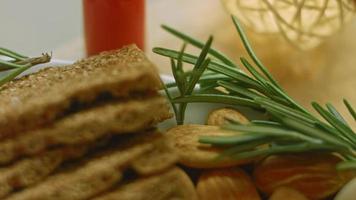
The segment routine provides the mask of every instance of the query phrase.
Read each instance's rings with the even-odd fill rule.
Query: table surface
[[[196,37],[205,41],[210,33],[215,36],[214,46],[237,60],[240,54],[244,54],[239,46],[239,41],[229,17],[218,0],[211,1],[209,4],[203,3],[206,0],[182,0],[180,1],[151,1],[147,6],[147,48],[146,52],[148,56],[157,66],[161,73],[170,74],[169,63],[167,59],[151,53],[152,48],[158,46],[177,49],[181,46],[181,42],[160,29],[160,24],[165,23],[191,34]],[[298,78],[292,78],[290,74],[286,74],[282,77],[277,76],[279,80],[291,96],[295,98],[302,104],[310,108],[309,104],[312,101],[323,103],[329,102],[333,104],[345,114],[350,121],[352,116],[346,115],[347,112],[342,103],[342,99],[347,98],[356,108],[356,41],[354,37],[356,33],[356,20],[353,20],[344,30],[332,37],[321,46],[323,63],[322,66],[315,69],[303,68],[303,61],[296,59],[295,64],[301,68],[295,68],[301,72],[306,71],[307,77],[303,74]],[[84,56],[84,51],[83,38],[77,38],[72,41],[54,50],[56,58],[71,60],[75,60]],[[311,53],[306,59],[313,60],[315,54]],[[273,48],[266,48],[269,52],[268,56],[273,54]],[[266,52],[259,51],[263,58]],[[315,59],[320,59],[317,54]]]

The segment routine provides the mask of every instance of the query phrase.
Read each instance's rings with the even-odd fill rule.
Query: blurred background
[[[294,97],[306,105],[311,101],[318,101],[322,103],[331,102],[344,111],[341,100],[344,96],[356,105],[356,21],[354,17],[349,17],[340,30],[328,36],[319,44],[309,42],[305,44],[312,44],[312,48],[300,50],[289,43],[282,34],[260,33],[247,25],[248,19],[243,21],[248,27],[247,32],[253,46],[259,56],[288,91]],[[28,55],[37,55],[43,52],[53,52],[55,59],[76,60],[85,56],[83,33],[82,0],[33,0],[29,1],[17,0],[0,0],[0,46],[13,49]],[[230,18],[230,13],[227,11],[236,12],[239,16],[242,11],[231,9],[225,9],[220,0],[146,0],[146,53],[158,66],[162,73],[171,73],[167,60],[150,52],[152,48],[158,46],[179,49],[181,45],[180,41],[161,30],[160,24],[167,24],[198,38],[205,41],[210,34],[215,36],[214,46],[219,49],[238,62],[239,57],[245,54]],[[251,2],[262,1],[260,0],[222,0],[227,4],[232,1]]]
[[[83,29],[82,0],[63,0],[59,1],[51,0],[33,0],[29,1],[17,0],[0,0],[0,21],[1,25],[0,34],[0,42],[1,46],[7,47],[29,55],[35,55],[45,51],[53,51],[55,58],[74,60],[84,56]],[[154,45],[157,40],[161,41],[170,36],[164,33],[160,28],[160,24],[165,23],[183,30],[188,30],[197,36],[204,35],[208,35],[207,31],[213,29],[216,24],[224,18],[229,16],[225,13],[219,0],[209,0],[208,4],[206,0],[147,0],[146,5],[147,14],[146,19],[147,27],[146,34],[147,50]]]
[[[63,0],[59,1],[51,0],[35,0],[31,1],[15,0],[2,0],[0,3],[0,22],[2,26],[0,30],[0,45],[13,49],[15,49],[29,55],[35,55],[44,51],[53,51],[57,48],[69,42],[82,35],[82,17],[81,0]]]

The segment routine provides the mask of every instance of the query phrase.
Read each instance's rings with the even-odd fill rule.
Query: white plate
[[[223,104],[201,103],[192,103],[194,104],[189,104],[187,107],[185,119],[185,123],[188,124],[205,124],[206,118],[206,117],[211,110],[221,107],[225,107],[227,106]],[[21,76],[22,76],[33,73],[39,71],[39,70],[50,66],[53,67],[60,67],[66,65],[72,64],[73,62],[72,61],[58,60],[53,60],[49,63],[38,65],[34,67],[20,75]],[[159,125],[159,129],[165,130],[172,127],[176,125],[175,119],[173,118],[169,120],[167,120]],[[169,75],[161,75],[162,80],[166,83],[172,82],[175,80]],[[248,117],[251,116],[256,116],[255,114],[248,110],[241,108],[238,109]],[[1,77],[3,75],[1,74],[0,74]]]

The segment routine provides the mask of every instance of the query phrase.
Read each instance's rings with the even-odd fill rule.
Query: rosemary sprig
[[[7,59],[0,60],[0,71],[9,71],[9,73],[4,76],[3,75],[0,79],[0,86],[1,86],[8,82],[12,80],[25,71],[36,65],[49,62],[51,59],[51,55],[50,55],[46,53],[39,57],[30,58],[5,48],[0,48],[0,56],[1,56]]]
[[[343,161],[338,165],[338,169],[356,169],[356,134],[340,113],[330,103],[323,106],[315,102],[311,104],[320,116],[315,116],[288,96],[255,54],[244,32],[236,17],[232,17],[235,26],[252,62],[241,56],[241,64],[250,72],[251,76],[247,74],[228,58],[220,52],[211,47],[212,37],[205,43],[167,26],[163,26],[163,28],[188,44],[202,49],[201,55],[197,56],[185,52],[184,48],[180,51],[162,48],[153,48],[154,52],[171,59],[172,71],[176,82],[167,84],[167,88],[178,88],[179,95],[174,96],[166,89],[167,94],[174,108],[178,125],[184,123],[184,115],[188,104],[197,102],[220,103],[248,107],[269,116],[268,120],[252,120],[250,124],[243,125],[232,122],[222,128],[242,133],[227,137],[218,136],[201,137],[200,142],[215,145],[226,150],[220,156],[230,156],[236,159],[243,159],[283,153],[294,153],[310,151],[323,151],[337,153],[343,157]],[[356,122],[356,114],[355,110],[348,101],[344,100],[345,105]],[[192,71],[184,71],[182,66],[184,62],[195,66]]]

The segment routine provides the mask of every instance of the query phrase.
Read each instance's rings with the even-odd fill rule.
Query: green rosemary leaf
[[[338,130],[337,130],[333,127],[320,121],[319,122],[315,122],[314,125],[315,127],[320,129],[325,132],[332,135],[335,135],[341,138],[345,141],[346,141],[351,145],[353,145],[352,142],[350,142],[348,138],[347,138],[343,135],[338,132]]]
[[[282,126],[280,123],[272,121],[260,120],[251,120],[251,123],[257,125],[263,125],[278,126]]]
[[[342,122],[340,121],[331,114],[328,112],[318,104],[314,102],[313,101],[312,105],[317,112],[327,121],[334,127],[338,130],[340,134],[339,135],[341,134],[346,138],[351,141],[356,143],[356,139],[355,135],[351,129]]]
[[[236,28],[245,47],[249,55],[255,63],[259,68],[265,75],[276,87],[280,88],[279,84],[277,82],[264,66],[254,52],[243,30],[243,29],[238,20],[235,16],[232,16],[233,21]]]
[[[205,60],[199,68],[200,69],[195,70],[193,74],[190,78],[189,86],[188,87],[186,91],[187,91],[186,94],[191,94],[200,78],[202,74],[205,70],[209,64],[210,63],[210,59],[209,58]]]
[[[231,78],[221,74],[209,74],[203,73],[203,74],[200,79],[199,78],[198,84],[211,84],[216,83],[216,80],[231,80]],[[177,83],[176,82],[166,83],[167,88],[176,87],[177,85]],[[185,72],[185,76],[186,74],[188,77],[188,73]]]
[[[18,61],[21,61],[27,59],[28,57],[22,55],[8,49],[0,47],[0,55],[3,55],[14,59]]]
[[[233,158],[238,160],[245,159],[249,158],[250,159],[258,157],[264,157],[270,155],[284,153],[298,153],[312,151],[328,151],[333,150],[337,151],[337,149],[335,149],[329,146],[312,144],[308,143],[304,142],[306,143],[298,143],[290,145],[275,145],[268,148],[259,149],[251,151],[243,152],[235,153],[237,154],[230,156]]]
[[[207,67],[210,63],[210,59],[205,60],[207,56],[209,50],[213,41],[213,37],[209,37],[209,38],[199,56],[192,71],[192,75],[190,77],[189,84],[185,93],[186,94],[191,94],[194,89],[196,85],[196,84]]]
[[[174,60],[172,59],[171,58],[171,63],[172,73],[175,80],[177,84],[177,87],[181,95],[185,93],[186,87],[186,79],[184,73],[181,72],[181,71],[177,69],[177,65],[176,65]]]
[[[21,65],[20,65],[6,61],[0,60],[0,71],[5,71],[7,70],[20,68],[23,66]]]
[[[154,49],[153,47],[153,52],[162,56],[168,57],[170,58],[179,59],[180,52],[179,52],[175,50],[168,49],[159,47],[155,47]],[[194,64],[195,64],[198,57],[187,53],[184,53],[181,60],[187,63]]]
[[[263,85],[265,85],[267,81],[265,79],[257,70],[253,67],[252,66],[248,61],[248,60],[243,57],[240,58],[240,59],[243,64],[248,71]]]
[[[171,58],[170,60],[171,62],[171,69],[174,76],[173,76],[176,80],[177,76],[176,72],[178,71],[176,65],[175,60]]]
[[[356,122],[356,112],[351,105],[345,98],[343,101],[348,110]]]
[[[187,104],[185,103],[183,104],[179,104],[178,107],[178,115],[176,115],[176,119],[177,125],[182,125],[184,123],[185,113],[187,106]]]
[[[349,129],[351,129],[344,118],[341,115],[332,104],[328,103],[327,102],[326,106],[329,111],[335,118],[336,119],[338,120],[346,126],[349,130],[350,132],[351,130]]]
[[[228,124],[230,125],[226,125],[223,127],[229,130],[238,131],[247,133],[264,134],[262,135],[275,136],[288,137],[301,140],[306,141],[313,143],[320,144],[322,143],[322,141],[314,137],[307,136],[300,132],[290,130],[276,126],[274,127],[270,125],[266,126],[262,125],[238,125]]]
[[[240,59],[243,64],[248,71],[256,78],[256,80],[260,82],[265,91],[262,93],[272,99],[285,104],[285,105],[288,104],[288,100],[287,102],[284,97],[277,96],[275,96],[280,94],[274,90],[276,89],[270,87],[270,86],[271,85],[267,84],[267,80],[248,62],[248,60],[243,57],[240,58]]]
[[[213,39],[214,38],[210,37],[204,46],[202,51],[200,54],[194,67],[191,75],[189,78],[189,82],[186,88],[182,94],[181,92],[181,96],[190,95],[191,95],[198,81],[210,62],[210,59],[205,59],[211,46]],[[177,120],[177,124],[179,124],[180,125],[184,123],[185,112],[187,105],[187,103],[183,103],[179,105],[179,114]],[[182,62],[182,55],[178,58],[181,59],[177,62]],[[183,55],[184,51],[180,54]]]
[[[239,84],[225,81],[217,81],[218,84],[228,90],[234,92],[243,97],[247,97],[251,99],[255,99],[262,98],[268,99],[262,95],[261,94],[248,89],[247,87],[240,83]],[[279,97],[271,95],[267,93],[268,94],[263,94],[274,100],[278,102],[282,102],[284,104],[288,104],[285,100]],[[240,85],[242,86],[239,86]]]
[[[232,154],[230,157],[237,160],[250,159],[254,159],[258,157],[265,157],[272,154],[277,154],[283,152],[292,152],[294,153],[301,150],[300,149],[299,146],[295,147],[295,145],[288,148],[281,148],[273,147],[257,149],[249,151],[237,152],[236,154]]]
[[[208,92],[213,93],[211,92],[216,91],[216,87],[218,87],[218,85],[216,84],[208,84],[206,85],[200,85],[199,92],[203,92],[202,93]],[[220,92],[218,91],[217,91],[218,93]]]
[[[225,145],[238,145],[248,143],[254,141],[260,141],[266,138],[271,138],[267,136],[262,134],[240,134],[242,135],[230,136],[202,136],[199,138],[199,142],[202,143],[216,145],[220,146]]]
[[[210,85],[214,85],[218,86],[218,84],[216,80],[217,80],[216,78],[206,77],[203,75],[202,76],[199,80],[198,82],[201,87]],[[231,79],[229,77],[223,76],[218,79],[220,80],[231,81]]]
[[[254,99],[262,96],[260,96],[260,95],[243,87],[241,87],[235,84],[225,81],[217,81],[217,84],[227,89],[228,90],[235,92],[241,95],[250,99]]]
[[[335,134],[335,130],[334,128],[330,126],[325,124],[318,120],[313,121],[313,119],[303,118],[302,113],[294,112],[282,111],[284,110],[277,107],[270,107],[262,106],[265,107],[269,114],[270,114],[276,118],[280,121],[282,121],[286,119],[293,121],[296,123],[300,123],[307,130],[316,130],[318,134],[319,133],[322,133],[334,138],[334,137],[339,138],[347,143],[352,146],[353,144],[345,137],[337,132]],[[287,124],[283,123],[285,127]],[[310,134],[309,132],[306,133]],[[285,109],[288,110],[288,108]]]
[[[222,103],[230,105],[238,105],[245,106],[257,109],[260,109],[259,105],[249,99],[219,94],[195,94],[189,96],[174,98],[173,101],[175,103]]]
[[[204,76],[204,74],[203,74],[198,81],[197,85],[198,84],[206,84],[208,85],[216,83],[217,78],[218,79],[225,80],[231,80],[230,78],[225,76],[225,75],[208,76]],[[176,82],[172,82],[170,83],[166,83],[167,88],[177,87],[178,84]],[[184,74],[187,75],[187,73]]]
[[[285,125],[310,136],[315,138],[319,138],[328,143],[331,144],[347,149],[351,149],[350,145],[344,142],[339,138],[335,136],[331,136],[331,135],[325,133],[325,132],[315,128],[313,128],[303,123],[298,122],[294,120],[290,119],[285,116],[284,117],[280,119]]]
[[[240,152],[242,152],[250,150],[250,151],[253,150],[257,149],[259,146],[267,144],[271,141],[269,140],[265,139],[263,140],[259,140],[251,141],[247,143],[237,145],[227,148],[215,159],[219,160],[224,158],[227,157],[231,156]]]
[[[229,67],[222,63],[214,62],[216,61],[211,61],[208,67],[208,69],[215,72],[216,73],[225,75],[234,79],[245,83],[246,84],[250,87],[255,89],[259,91],[264,91],[264,90],[258,83],[258,82],[249,77],[246,73],[241,70],[237,68],[233,68]],[[178,59],[179,54],[180,53],[176,51],[163,48],[155,48],[154,47],[153,52],[158,54],[164,56],[171,58]],[[197,62],[198,57],[188,54],[184,54],[182,60],[185,62],[192,64],[196,64]]]
[[[165,84],[164,84],[162,80],[161,81],[162,85],[164,90],[167,97],[170,101],[170,103],[174,112],[174,113],[177,117],[178,114],[178,111],[176,105],[173,103],[172,102],[173,99],[168,89]]]
[[[23,72],[27,70],[33,66],[30,64],[26,64],[28,65],[12,70],[7,76],[0,78],[0,86],[1,86],[17,77],[19,75]]]
[[[40,57],[30,58],[26,59],[26,63],[17,68],[10,71],[10,73],[5,76],[0,78],[0,86],[1,86],[17,77],[19,75],[23,72],[38,64],[46,63],[50,61],[51,60],[51,56],[47,54],[42,54],[42,56]]]
[[[352,161],[344,161],[340,163],[338,163],[336,167],[337,167],[338,170],[345,170],[356,169],[356,161],[354,160]]]
[[[212,71],[223,74],[234,79],[235,80],[243,83],[249,87],[255,89],[259,91],[263,91],[263,87],[260,86],[257,81],[256,81],[249,77],[245,74],[240,72],[241,71],[234,68],[225,68],[222,66],[216,65],[212,65],[207,67]]]
[[[204,43],[193,38],[172,28],[168,26],[164,25],[162,25],[162,28],[175,36],[193,45],[194,46],[202,49],[204,47]],[[214,49],[209,49],[209,53],[213,56],[229,66],[237,67],[234,63],[233,61],[232,61],[226,56],[222,53]]]
[[[188,83],[187,78],[184,72],[180,71],[177,71],[177,74],[179,78],[178,84],[181,89],[180,88],[180,93],[182,94],[186,91],[188,86],[187,87]]]
[[[281,114],[292,116],[296,118],[311,124],[315,123],[315,120],[308,115],[304,113],[294,109],[268,99],[264,98],[256,98],[254,101],[258,104],[259,104],[264,108],[271,110],[277,111],[279,113],[283,113]]]
[[[177,69],[178,71],[183,72],[183,64],[182,60],[186,47],[186,43],[184,43],[182,47],[179,55],[177,61],[178,59]]]
[[[206,74],[204,73],[200,80],[203,81],[209,81],[224,80],[232,80],[231,78],[226,76],[227,75],[219,74],[215,74],[217,73],[211,74]]]
[[[186,48],[186,44],[184,43],[179,54],[177,61],[177,74],[179,79],[178,86],[181,88],[179,89],[182,96],[185,91],[186,91],[187,87],[187,76],[183,69],[183,65],[182,58]]]

